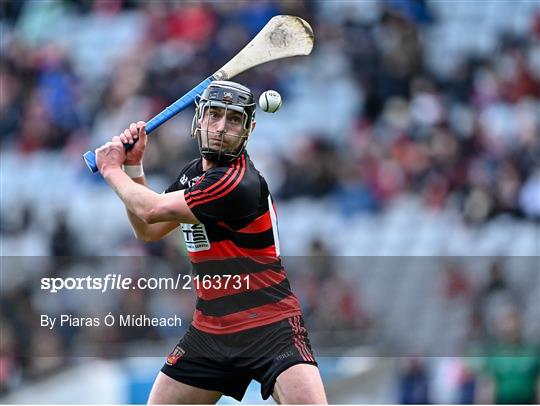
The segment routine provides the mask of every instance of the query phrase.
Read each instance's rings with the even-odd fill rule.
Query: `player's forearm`
[[[142,241],[148,242],[156,240],[152,237],[152,228],[151,230],[152,225],[146,223],[129,210],[126,210],[127,212],[128,219],[130,223],[131,227],[136,238]]]
[[[132,225],[143,227],[142,224],[148,225],[153,209],[158,205],[159,195],[152,191],[142,184],[138,183],[134,181],[118,167],[114,167],[103,171],[103,177],[123,202],[128,212],[129,219]]]
[[[177,227],[180,224],[173,222],[163,222],[155,224],[149,224],[145,222],[138,217],[126,207],[126,210],[129,221],[135,236],[138,239],[145,242],[151,242],[160,240]],[[133,181],[147,188],[146,180],[144,176],[136,178],[132,178]]]
[[[130,224],[135,235],[139,239],[145,241],[152,241],[151,230],[151,226],[143,221],[138,217],[126,206],[126,211]],[[145,177],[144,176],[137,178],[131,178],[134,182],[142,186],[147,187]]]

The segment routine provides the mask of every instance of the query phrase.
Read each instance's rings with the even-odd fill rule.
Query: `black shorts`
[[[304,363],[317,366],[309,341],[302,317],[295,316],[267,325],[231,334],[220,335],[205,333],[191,326],[170,355],[161,371],[173,379],[192,386],[217,391],[241,401],[252,378],[261,383],[261,396],[266,399],[272,394],[275,382],[280,373],[293,365]]]

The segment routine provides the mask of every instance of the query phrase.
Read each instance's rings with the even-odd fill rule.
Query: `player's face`
[[[225,109],[221,107],[211,107],[205,111],[203,118],[200,121],[202,147],[209,147],[210,149],[234,151],[242,144],[247,135],[247,131],[244,127],[245,117],[243,113],[228,109],[225,113]]]

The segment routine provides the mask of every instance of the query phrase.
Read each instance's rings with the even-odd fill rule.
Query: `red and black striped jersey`
[[[245,152],[227,166],[218,166],[203,172],[201,159],[196,159],[184,167],[178,178],[165,192],[185,189],[185,198],[188,205],[201,224],[183,224],[182,229],[192,268],[197,300],[193,326],[208,333],[227,334],[265,325],[301,314],[299,303],[292,291],[280,258],[276,211],[266,183]]]

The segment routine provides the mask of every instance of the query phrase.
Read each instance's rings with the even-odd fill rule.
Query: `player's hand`
[[[119,138],[123,144],[129,144],[134,146],[126,152],[126,160],[124,163],[127,165],[137,165],[142,164],[145,149],[147,144],[146,123],[143,121],[138,121],[137,123],[133,123],[119,135]]]
[[[120,137],[113,137],[112,141],[108,142],[99,148],[95,150],[96,156],[96,163],[99,171],[103,174],[106,169],[116,167],[120,168],[126,159],[126,153]]]

